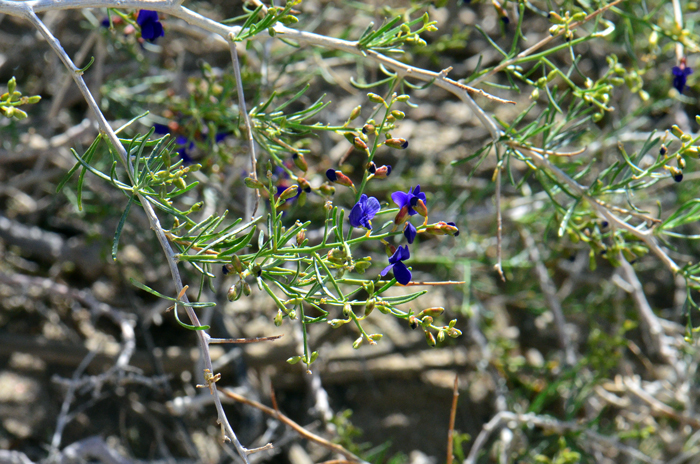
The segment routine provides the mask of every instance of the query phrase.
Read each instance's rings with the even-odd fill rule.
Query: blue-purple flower
[[[155,42],[158,37],[164,36],[164,30],[162,25],[159,20],[158,14],[156,11],[148,10],[140,10],[136,22],[141,28],[141,34],[142,38],[151,42]]]
[[[372,231],[371,219],[375,217],[376,213],[380,210],[380,202],[374,197],[370,197],[368,198],[366,194],[362,194],[360,200],[355,204],[350,213],[349,220],[350,224],[354,227],[363,227]]]
[[[673,80],[673,87],[677,89],[679,93],[683,93],[685,87],[687,82],[687,76],[693,73],[693,70],[689,67],[687,67],[685,58],[686,57],[682,58],[679,66],[675,66],[672,68]]]
[[[419,213],[424,216],[427,216],[427,209],[425,205],[426,195],[420,191],[420,185],[416,185],[415,189],[409,187],[409,191],[406,193],[400,191],[392,193],[391,197],[400,209],[395,219],[395,224],[399,225],[406,221],[408,217]]]
[[[403,246],[400,246],[389,259],[389,264],[380,274],[383,278],[389,271],[393,271],[395,277],[398,283],[405,285],[411,281],[412,276],[411,272],[403,262],[404,261],[410,258],[410,252],[407,245]]]
[[[404,229],[404,235],[406,238],[409,244],[413,243],[417,234],[417,231],[415,227],[409,222],[407,222]]]

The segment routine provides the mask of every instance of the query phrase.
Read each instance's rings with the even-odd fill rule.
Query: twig
[[[475,440],[464,464],[475,464],[479,454],[493,432],[504,425],[513,422],[522,425],[531,425],[561,434],[568,433],[583,433],[592,441],[598,442],[616,448],[621,452],[635,459],[651,464],[661,464],[661,461],[652,458],[632,447],[626,445],[615,439],[600,434],[583,425],[572,422],[564,422],[548,417],[531,414],[515,414],[506,410],[495,415],[483,428]]]
[[[237,394],[226,388],[219,390],[222,394],[239,402],[253,407],[289,426],[304,438],[320,445],[336,453],[341,454],[353,462],[366,463],[362,459],[338,444],[333,443],[307,430],[280,412],[279,410],[268,407],[260,403]]]
[[[244,338],[225,338],[227,339],[219,338],[209,338],[209,344],[225,344],[229,343],[234,344],[244,344],[261,342],[266,341],[273,341],[279,339],[284,335],[277,335],[275,336],[262,337]]]
[[[555,286],[543,262],[537,245],[527,229],[521,228],[520,233],[534,265],[534,269],[539,281],[540,287],[546,298],[547,305],[552,312],[555,326],[560,347],[564,350],[565,356],[565,361],[568,366],[573,366],[576,362],[576,356],[573,345],[566,329],[566,321],[563,314],[562,306],[557,294]]]
[[[620,252],[619,257],[622,270],[628,283],[632,288],[631,294],[636,306],[640,321],[640,326],[646,339],[649,341],[651,351],[661,356],[666,363],[674,368],[677,375],[681,377],[682,370],[677,364],[677,356],[664,339],[664,332],[658,318],[654,313],[646,298],[641,284],[631,264],[630,264]]]
[[[31,22],[41,33],[72,75],[83,97],[97,118],[100,129],[106,136],[112,147],[116,151],[132,182],[135,174],[128,158],[128,154],[102,113],[94,98],[87,87],[80,71],[74,64],[59,42],[37,16],[30,3],[22,3],[20,6],[12,5],[13,12],[17,12]],[[182,292],[183,286],[174,253],[172,249],[149,199],[137,192],[136,195],[144,210],[151,226],[155,233],[166,257],[177,293]],[[227,436],[233,443],[244,462],[248,464],[247,451],[240,443],[229,423],[218,396],[215,395],[217,399],[216,404],[218,419],[225,437]],[[196,331],[205,367],[211,372],[211,360],[208,343],[209,335],[201,329]],[[197,316],[191,306],[186,304],[185,308],[191,322],[196,326],[201,326]],[[1,0],[0,11],[4,10],[7,3],[14,3]],[[187,296],[183,295],[183,303],[189,303]],[[216,392],[216,387],[213,383],[212,389]]]
[[[233,68],[236,81],[237,90],[239,105],[239,111],[245,123],[246,133],[249,145],[251,168],[251,176],[257,182],[257,161],[255,151],[255,142],[253,136],[251,122],[247,110],[238,55],[235,38],[235,34],[231,32],[228,37],[230,41],[229,46],[233,64]],[[252,208],[248,208],[252,205],[246,205],[246,213],[252,221],[259,205],[260,195],[260,191],[255,188],[256,196],[255,204]],[[248,202],[252,194],[248,188],[247,200]]]
[[[643,241],[648,247],[674,274],[680,272],[680,267],[662,249],[653,233],[653,229],[643,229],[632,226],[615,215],[606,206],[602,205],[586,193],[587,189],[571,178],[560,169],[552,164],[542,155],[525,147],[520,147],[516,150],[527,154],[538,168],[545,168],[551,172],[559,181],[567,185],[570,190],[576,195],[588,201],[592,209],[605,218],[612,226],[623,229]]]
[[[674,13],[674,21],[677,28],[679,32],[683,30],[683,15],[680,0],[672,0],[672,4]],[[677,62],[680,63],[684,55],[684,49],[683,44],[678,40],[675,45],[675,50],[676,54]]]
[[[700,429],[700,422],[697,418],[678,413],[678,412],[671,407],[663,403],[655,398],[647,392],[637,383],[628,378],[624,378],[623,382],[626,388],[638,397],[651,406],[652,410],[669,417],[683,424],[687,424],[696,429]]]
[[[506,282],[502,267],[502,222],[501,199],[501,167],[499,163],[496,168],[496,189],[495,196],[497,220],[497,262],[494,268],[500,276],[502,281]]]
[[[450,414],[448,433],[447,453],[447,457],[446,464],[452,464],[453,458],[453,452],[454,430],[457,406],[459,394],[459,376],[457,373],[455,377],[453,389],[453,396]]]
[[[563,29],[555,35],[549,35],[536,44],[520,53],[515,57],[502,63],[487,73],[471,81],[472,84],[476,84],[497,73],[517,62],[520,59],[529,56],[556,38],[566,33],[567,32]],[[599,15],[606,11],[610,8],[626,0],[615,0],[615,1],[586,16],[583,20],[572,23],[568,28],[570,32]]]

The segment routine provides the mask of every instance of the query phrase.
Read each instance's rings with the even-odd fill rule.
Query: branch
[[[340,445],[331,442],[307,430],[277,410],[268,407],[258,402],[251,400],[239,395],[228,389],[221,389],[220,392],[224,395],[239,402],[253,407],[289,426],[304,438],[320,445],[336,453],[338,453],[355,462],[367,464],[366,462]]]

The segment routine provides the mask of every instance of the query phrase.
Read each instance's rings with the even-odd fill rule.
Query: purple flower
[[[350,213],[349,220],[350,224],[354,227],[363,227],[372,231],[371,221],[380,209],[380,202],[374,197],[370,197],[368,198],[366,194],[362,194],[360,200],[355,204]]]
[[[159,20],[158,14],[156,11],[146,10],[140,10],[136,22],[141,28],[141,34],[142,38],[151,42],[155,42],[158,37],[164,36],[164,30],[162,25]]]
[[[390,265],[381,271],[380,275],[383,277],[391,270],[393,270],[394,276],[399,284],[405,285],[411,281],[412,276],[411,272],[403,262],[405,260],[410,259],[410,252],[407,245],[398,247],[394,254],[389,259]]]
[[[426,200],[426,195],[420,191],[420,185],[416,185],[415,189],[409,188],[409,192],[405,193],[400,191],[392,193],[391,198],[401,209],[407,206],[407,211],[410,216],[412,216],[419,213],[414,208],[420,199],[424,204]]]
[[[406,238],[409,244],[413,243],[417,234],[417,231],[415,227],[409,222],[407,222],[404,231],[404,235]]]
[[[687,80],[687,76],[693,73],[693,70],[685,65],[685,61],[684,58],[681,62],[680,66],[675,66],[672,68],[673,80],[673,87],[677,89],[681,93],[683,93]]]
[[[175,145],[179,147],[178,152],[185,166],[193,164],[193,159],[187,150],[193,149],[195,145],[193,141],[188,141],[187,137],[179,136],[176,139]]]

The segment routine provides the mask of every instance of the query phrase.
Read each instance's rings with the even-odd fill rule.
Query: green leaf
[[[127,218],[130,211],[130,209],[136,195],[132,195],[129,199],[124,212],[123,213],[120,220],[114,236],[112,250],[112,257],[115,262],[117,259],[117,254],[119,239]]]

